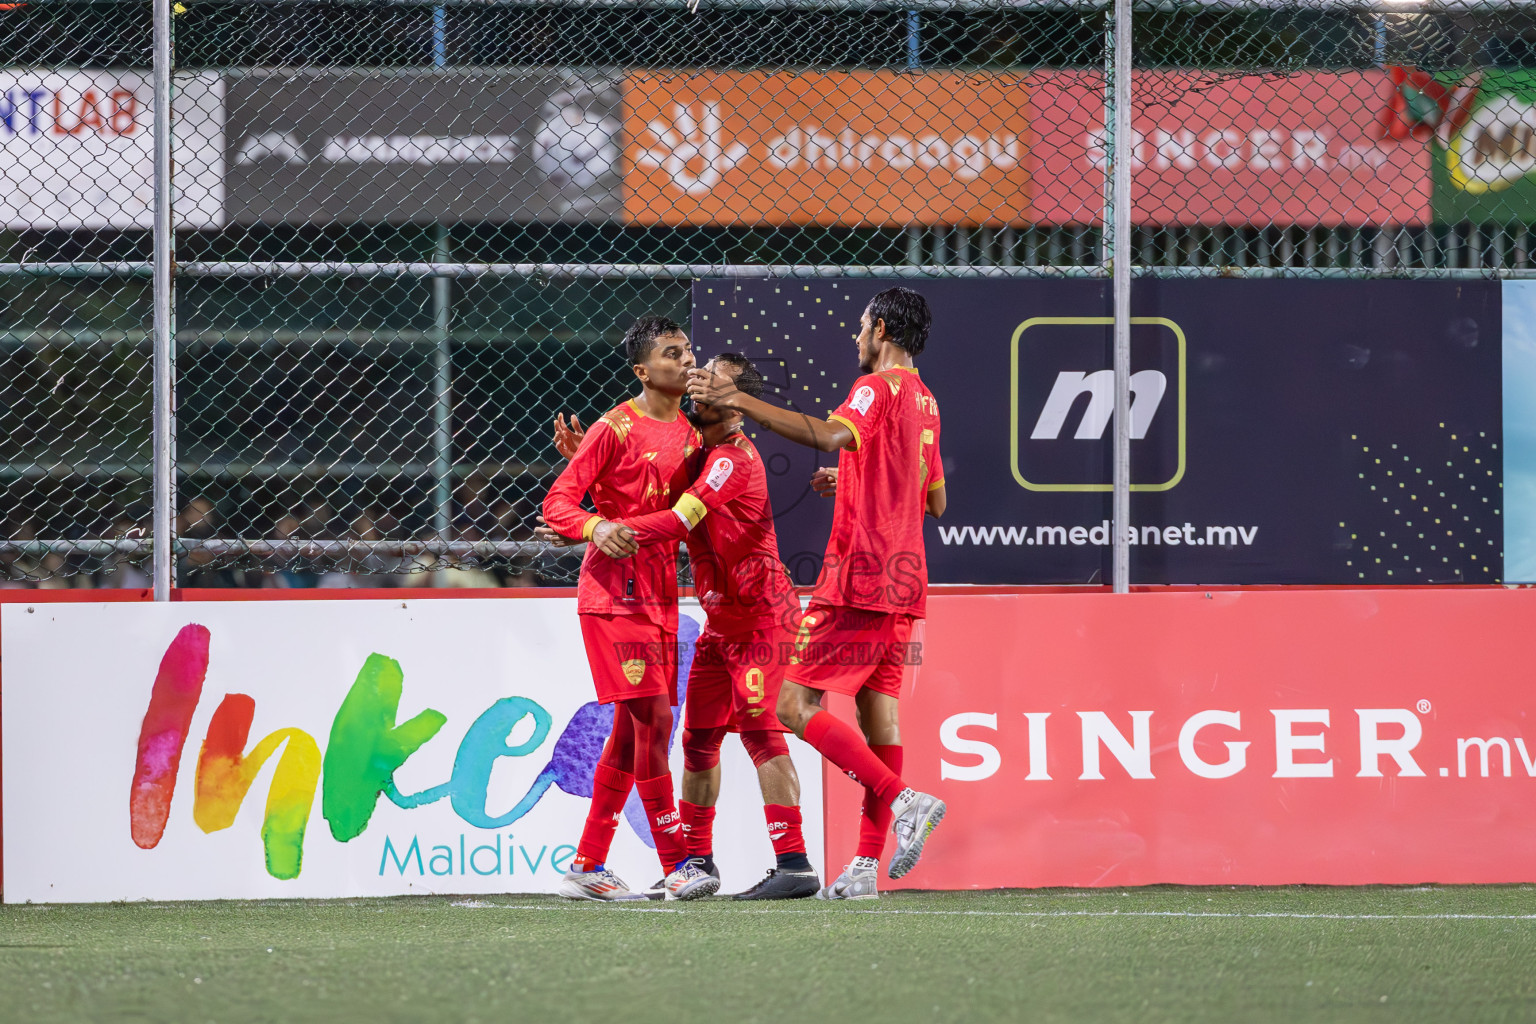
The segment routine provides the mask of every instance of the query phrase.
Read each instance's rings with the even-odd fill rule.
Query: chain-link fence
[[[1109,275],[1109,170],[1118,156],[1131,167],[1131,257],[1137,274],[1528,275],[1536,210],[1536,4],[1525,2],[1190,2],[1135,5],[1130,137],[1112,138],[1111,5],[1073,0],[927,0],[898,5],[832,0],[649,2],[182,1],[173,17],[174,294],[174,544],[180,585],[388,585],[424,572],[443,585],[517,585],[570,580],[574,568],[533,541],[536,507],[558,467],[548,428],[558,410],[589,418],[623,398],[630,380],[616,341],[638,312],[689,318],[689,281],[704,276],[853,274],[874,276]],[[150,3],[51,1],[1,5],[0,140],[9,167],[0,205],[5,521],[0,563],[13,584],[147,586],[153,504],[153,35]]]

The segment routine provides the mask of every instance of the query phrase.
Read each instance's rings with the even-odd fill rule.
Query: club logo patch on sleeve
[[[722,457],[715,461],[706,480],[709,487],[718,492],[724,485],[733,471],[734,465],[730,459]]]
[[[866,385],[858,389],[850,401],[850,406],[861,415],[866,415],[874,400],[875,393],[872,387]]]

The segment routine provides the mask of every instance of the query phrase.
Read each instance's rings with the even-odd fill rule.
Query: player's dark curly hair
[[[738,353],[726,351],[711,357],[716,361],[732,367],[738,371],[734,383],[738,390],[754,398],[761,397],[764,387],[764,378],[753,362],[745,356]]]
[[[882,319],[892,341],[914,357],[922,353],[927,341],[932,321],[929,305],[922,295],[913,289],[898,286],[881,291],[870,300],[867,309],[872,323]]]
[[[639,318],[624,334],[623,341],[626,356],[631,365],[637,365],[647,361],[652,350],[660,337],[682,333],[682,326],[675,321],[664,316],[649,314]]]

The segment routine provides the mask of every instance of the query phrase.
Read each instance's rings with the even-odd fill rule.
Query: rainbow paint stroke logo
[[[611,710],[594,702],[581,706],[556,740],[549,760],[521,799],[505,814],[491,816],[485,809],[491,774],[498,758],[527,756],[548,739],[554,720],[535,700],[518,695],[499,699],[477,717],[460,741],[449,780],[419,793],[402,795],[394,785],[394,773],[447,723],[447,716],[428,707],[404,723],[396,724],[404,686],[404,671],[396,660],[374,652],[366,660],[335,715],[323,754],[315,738],[300,728],[276,729],[246,751],[256,701],[246,694],[226,694],[211,719],[195,768],[193,820],[207,834],[232,826],[258,772],[281,749],[269,789],[261,833],[267,872],[277,879],[295,879],[301,873],[305,836],[318,788],[322,813],[336,842],[348,842],[365,832],[381,794],[405,810],[448,799],[454,812],[469,825],[484,829],[500,829],[526,815],[552,787],[577,797],[591,798],[593,769],[611,730]],[[147,850],[158,846],[168,822],[184,749],[208,672],[212,634],[205,626],[191,623],[181,629],[163,654],[141,727],[129,804],[130,832],[136,845]],[[679,702],[683,697],[698,631],[697,622],[679,617]],[[632,792],[624,815],[643,843],[655,847],[638,795]],[[533,729],[525,740],[509,744],[510,733],[527,717]]]

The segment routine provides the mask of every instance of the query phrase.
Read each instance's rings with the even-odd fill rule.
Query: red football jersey
[[[925,613],[927,574],[923,530],[927,493],[944,483],[939,445],[940,421],[937,403],[915,369],[899,367],[857,378],[846,401],[830,416],[849,427],[855,437],[855,446],[841,450],[833,523],[822,571],[812,598],[819,603],[923,617]]]
[[[579,448],[548,493],[543,504],[544,520],[557,532],[571,539],[590,540],[592,529],[601,519],[618,520],[670,508],[688,484],[687,461],[701,445],[700,433],[681,415],[668,423],[644,415],[631,400],[606,413],[586,433]],[[677,624],[676,545],[647,545],[625,560],[612,559],[592,544],[585,554],[578,585],[578,612],[608,615],[641,615],[674,632]],[[583,508],[580,502],[589,492],[598,515]]]
[[[673,509],[627,520],[644,544],[670,547],[686,536],[696,591],[712,631],[728,636],[769,628],[774,622],[791,623],[797,616],[799,604],[787,572],[780,561],[766,476],[761,456],[748,438],[738,433],[703,454],[697,477]]]

